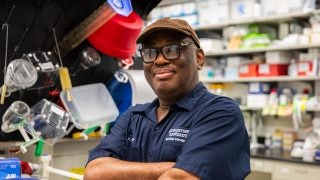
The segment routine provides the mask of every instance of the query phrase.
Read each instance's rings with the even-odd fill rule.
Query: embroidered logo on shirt
[[[184,129],[170,129],[167,136],[166,136],[165,140],[166,142],[170,141],[175,142],[180,142],[184,143],[187,137],[190,130]]]

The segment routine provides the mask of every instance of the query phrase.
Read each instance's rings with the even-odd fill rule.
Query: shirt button
[[[158,130],[159,128],[159,126],[157,126],[156,125],[155,130]]]
[[[149,157],[153,157],[153,153],[151,152],[147,155],[149,155]]]

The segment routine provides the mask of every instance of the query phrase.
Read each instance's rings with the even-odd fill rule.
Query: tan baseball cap
[[[148,26],[144,29],[140,35],[137,40],[137,43],[143,43],[149,35],[155,32],[162,30],[170,30],[182,33],[186,35],[191,37],[194,41],[197,46],[200,47],[200,43],[198,38],[193,28],[189,25],[187,21],[181,19],[165,18],[161,18]]]

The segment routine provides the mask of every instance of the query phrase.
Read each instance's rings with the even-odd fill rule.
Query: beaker
[[[37,71],[33,65],[29,62],[27,60],[21,59],[15,59],[8,65],[5,77],[4,83],[7,87],[6,97],[10,96],[11,93],[16,91],[30,87],[34,85],[37,80]]]
[[[4,132],[9,133],[14,131],[24,126],[27,120],[27,116],[30,114],[30,110],[29,106],[25,103],[21,101],[14,101],[9,107],[4,114],[2,120],[3,121],[1,129]]]

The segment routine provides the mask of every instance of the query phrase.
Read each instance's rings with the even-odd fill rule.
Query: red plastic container
[[[258,72],[258,76],[277,76],[288,75],[288,64],[259,64]]]
[[[103,53],[107,55],[122,59],[128,58],[133,56],[136,51],[136,41],[143,27],[143,21],[139,15],[133,12],[127,17],[117,14],[114,16],[101,27],[97,30],[91,35],[87,39],[91,45]]]
[[[254,77],[258,76],[258,64],[249,64],[247,65],[243,65],[239,66],[238,73],[239,71],[239,77]]]

